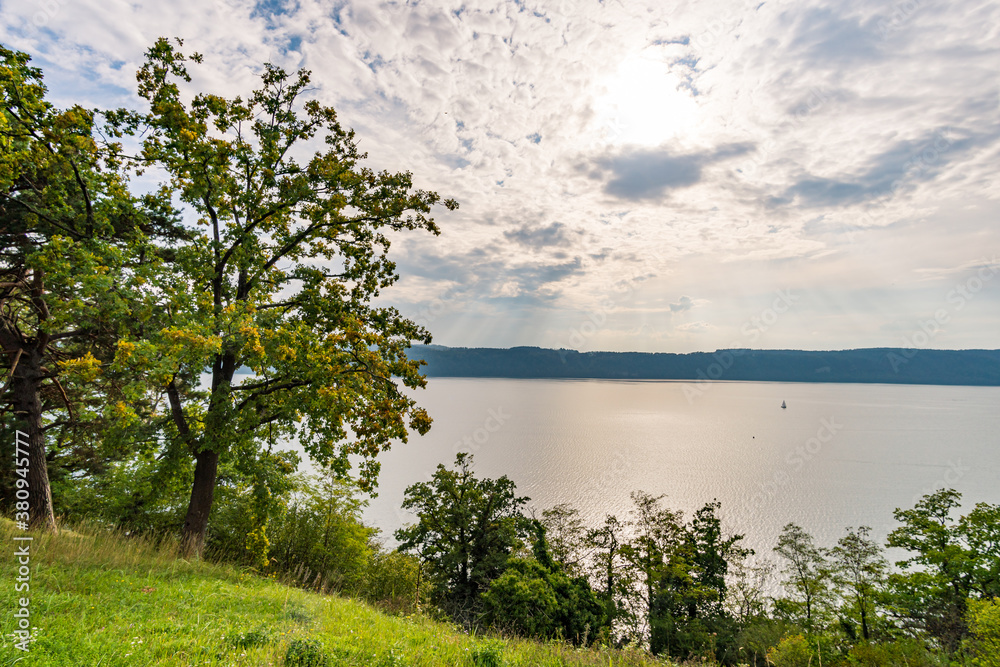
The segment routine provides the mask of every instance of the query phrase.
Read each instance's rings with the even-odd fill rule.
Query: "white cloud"
[[[392,299],[414,317],[444,294],[450,307],[430,325],[442,344],[563,344],[570,326],[612,299],[616,308],[588,343],[621,349],[663,349],[694,344],[671,335],[670,313],[680,294],[699,294],[703,322],[680,324],[676,330],[725,346],[774,290],[795,287],[813,296],[810,307],[758,341],[761,347],[846,347],[897,343],[874,312],[899,309],[898,289],[911,289],[897,321],[915,320],[936,303],[952,267],[971,265],[982,254],[1000,253],[997,113],[1000,89],[995,70],[1000,7],[991,2],[913,3],[913,12],[887,2],[766,2],[595,3],[468,0],[460,7],[434,0],[415,4],[363,1],[270,0],[256,4],[183,0],[172,3],[53,0],[47,5],[6,2],[0,40],[37,56],[57,102],[105,106],[137,103],[130,93],[143,50],[158,36],[180,36],[206,57],[195,84],[230,95],[247,91],[263,61],[312,69],[317,96],[335,106],[378,168],[413,170],[418,184],[461,200],[460,212],[440,215],[441,238],[399,236],[395,246],[403,277]],[[995,347],[1000,315],[983,312],[948,327],[955,345]],[[625,294],[610,287],[628,281]]]

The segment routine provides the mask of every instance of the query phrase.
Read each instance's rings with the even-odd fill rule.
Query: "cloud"
[[[807,175],[786,190],[782,201],[787,202],[793,197],[798,197],[799,202],[811,206],[835,206],[862,203],[871,199],[892,197],[905,188],[911,188],[918,183],[931,181],[951,163],[961,159],[972,149],[987,142],[988,137],[980,136],[978,141],[971,136],[956,137],[944,127],[931,134],[926,134],[919,139],[898,141],[886,150],[870,158],[859,175],[826,178]]]
[[[678,1],[667,14],[654,0],[614,3],[505,2],[465,0],[459,9],[443,0],[400,3],[359,0],[261,0],[251,4],[101,0],[5,3],[0,42],[35,54],[56,104],[95,107],[140,106],[133,79],[145,49],[160,35],[185,37],[185,49],[205,54],[189,89],[246,96],[265,62],[312,69],[311,97],[335,107],[344,126],[354,128],[371,169],[412,172],[415,186],[459,199],[461,210],[434,213],[442,235],[392,234],[392,254],[403,280],[383,298],[421,310],[420,302],[448,295],[449,313],[433,320],[445,344],[518,344],[564,344],[566,335],[548,322],[575,322],[598,310],[626,275],[650,275],[649,280],[632,280],[610,323],[589,342],[604,349],[657,349],[686,342],[650,332],[671,331],[670,315],[697,311],[714,324],[684,323],[706,347],[725,347],[740,337],[739,326],[790,286],[823,294],[807,315],[790,315],[757,342],[760,346],[835,347],[898,343],[881,325],[885,320],[918,321],[937,308],[949,288],[941,267],[961,267],[1000,252],[995,224],[1000,212],[998,99],[995,26],[1000,24],[1000,4],[973,1],[870,4],[858,0],[744,4],[734,0]],[[683,98],[686,121],[659,146],[628,145],[613,129],[616,90],[636,99],[666,81]],[[949,325],[948,345],[994,346],[1000,318],[985,291]],[[649,62],[649,77],[622,80],[622,65]],[[910,280],[924,287],[900,303],[896,289]],[[657,106],[650,115],[654,124],[676,118]]]
[[[830,7],[814,7],[797,14],[789,14],[797,24],[794,38],[790,45],[790,50],[799,54],[799,58],[805,58],[812,66],[831,69],[854,66],[858,63],[869,63],[882,57],[881,38],[877,18],[864,19],[859,16],[843,16]]]
[[[662,149],[640,149],[627,151],[616,155],[600,157],[593,162],[598,169],[597,176],[607,178],[603,191],[611,196],[630,201],[655,200],[662,198],[668,191],[693,185],[702,180],[702,172],[704,167],[715,162],[745,154],[753,148],[749,143],[723,145],[710,152],[676,155]]]
[[[686,296],[681,296],[678,302],[669,304],[669,308],[671,312],[681,312],[689,310],[693,307],[694,303],[690,297]]]
[[[700,334],[708,332],[714,327],[710,324],[703,321],[697,321],[695,322],[686,323],[676,326],[676,330],[687,333],[696,334]]]
[[[565,248],[571,245],[571,241],[567,233],[565,225],[559,222],[555,222],[541,227],[531,227],[524,225],[517,228],[503,231],[503,236],[507,239],[526,247],[539,248],[553,246]]]

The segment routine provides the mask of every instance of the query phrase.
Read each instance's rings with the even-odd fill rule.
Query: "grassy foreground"
[[[24,542],[15,542],[14,537],[27,535],[0,519],[0,539],[3,543],[0,561],[0,626],[3,636],[0,665],[90,666],[195,665],[242,666],[284,665],[288,646],[296,639],[315,640],[327,654],[330,665],[371,665],[376,666],[459,665],[472,667],[586,665],[665,665],[645,655],[604,649],[582,650],[556,643],[470,637],[451,626],[419,616],[388,616],[364,602],[307,592],[230,567],[178,559],[173,549],[98,531],[64,532],[57,536],[32,534],[30,557],[30,592],[15,592],[19,565],[14,551]],[[32,626],[36,627],[28,652],[15,648],[16,612],[21,597],[28,597]]]

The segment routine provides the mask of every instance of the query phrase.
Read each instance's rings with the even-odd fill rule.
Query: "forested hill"
[[[503,348],[454,348],[432,345],[413,347],[409,356],[427,361],[424,372],[433,377],[575,378],[774,381],[805,382],[880,383],[1000,386],[1000,350],[910,350],[894,348],[879,348],[833,351],[766,350],[738,349],[686,354],[623,352],[584,352],[527,347]]]

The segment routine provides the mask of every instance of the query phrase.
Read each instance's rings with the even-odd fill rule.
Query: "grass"
[[[231,567],[177,558],[175,545],[161,545],[96,529],[64,530],[57,536],[32,534],[30,593],[14,591],[17,568],[14,537],[24,535],[8,521],[0,519],[0,626],[3,636],[0,665],[39,666],[157,666],[369,665],[378,667],[450,665],[475,667],[636,666],[667,665],[642,653],[600,649],[575,649],[565,644],[470,636],[451,626],[419,616],[390,616],[356,600],[307,592]],[[14,647],[17,600],[30,597],[31,622],[36,628],[27,653]]]

